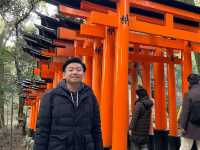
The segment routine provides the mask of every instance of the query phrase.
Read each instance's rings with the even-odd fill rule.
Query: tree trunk
[[[18,89],[19,104],[18,107],[19,107],[18,112],[18,122],[19,126],[21,126],[23,122],[24,117],[23,119],[23,113],[24,103],[21,97],[22,91],[21,86],[18,86],[17,90]],[[17,74],[17,78],[18,82],[21,82],[22,80],[22,75],[19,64],[17,57],[13,58],[15,59],[15,66]]]
[[[4,74],[4,65],[2,60],[0,58],[0,127],[1,129],[4,125],[4,93],[3,88]]]

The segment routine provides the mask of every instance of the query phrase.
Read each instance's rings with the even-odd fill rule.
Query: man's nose
[[[75,70],[71,73],[73,74],[77,74],[79,72]]]

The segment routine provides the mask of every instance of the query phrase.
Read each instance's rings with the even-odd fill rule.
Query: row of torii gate
[[[166,100],[164,64],[167,64],[168,102],[169,124],[169,136],[173,138],[177,137],[176,81],[175,76],[175,64],[182,65],[182,93],[186,92],[188,88],[186,77],[192,72],[191,51],[199,52],[200,48],[200,30],[199,26],[200,16],[200,8],[173,1],[145,0],[48,0],[46,1],[57,6],[59,14],[55,18],[51,18],[38,13],[41,19],[41,25],[36,25],[40,34],[32,34],[24,33],[24,39],[27,43],[23,50],[37,59],[37,68],[34,69],[34,74],[41,77],[42,81],[32,80],[26,80],[23,82],[24,92],[24,100],[26,105],[30,106],[30,110],[29,128],[35,130],[37,117],[39,109],[40,99],[44,92],[55,87],[62,78],[62,65],[66,58],[72,56],[77,56],[82,58],[87,67],[86,76],[84,82],[92,87],[99,101],[102,125],[103,143],[105,148],[111,148],[114,150],[127,150],[127,138],[129,118],[128,77],[131,77],[131,112],[134,108],[137,72],[134,63],[140,63],[142,67],[142,74],[143,86],[148,90],[149,94],[154,90],[155,108],[155,130],[162,132],[167,130]],[[150,64],[153,64],[153,71],[154,85],[153,90],[150,84]]]

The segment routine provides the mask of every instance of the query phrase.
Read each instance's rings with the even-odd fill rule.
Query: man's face
[[[79,83],[83,80],[84,76],[84,73],[82,65],[78,63],[71,63],[65,68],[65,72],[63,72],[63,78],[69,83]]]

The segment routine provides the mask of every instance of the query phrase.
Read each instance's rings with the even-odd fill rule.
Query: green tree
[[[22,47],[23,43],[22,39],[20,35],[20,31],[24,29],[22,25],[24,21],[28,18],[30,14],[36,7],[36,4],[40,1],[38,0],[1,0],[0,3],[0,120],[2,122],[0,125],[1,128],[4,124],[4,109],[5,95],[8,91],[9,93],[16,94],[8,90],[12,88],[8,86],[16,86],[18,98],[19,100],[19,107],[18,118],[22,117],[23,113],[23,103],[21,99],[20,98],[22,91],[21,93],[21,88],[17,83],[21,82],[24,77],[27,76],[27,72],[29,72],[29,75],[33,66],[33,61],[30,56],[29,56],[22,51]],[[11,46],[7,47],[9,46],[7,45],[13,45]]]

